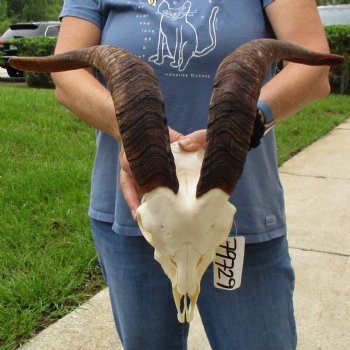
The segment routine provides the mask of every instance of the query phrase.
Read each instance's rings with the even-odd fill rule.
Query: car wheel
[[[7,72],[10,77],[23,77],[24,75],[25,74],[21,71],[19,71],[13,68],[9,67],[8,69],[7,67]]]

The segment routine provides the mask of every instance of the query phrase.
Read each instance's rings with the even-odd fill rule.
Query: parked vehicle
[[[6,69],[9,76],[12,77],[18,77],[23,76],[23,72],[17,70],[8,65],[9,58],[13,56],[17,56],[17,46],[7,43],[8,40],[13,39],[26,37],[45,36],[57,36],[60,28],[60,22],[54,21],[48,21],[46,22],[20,23],[15,24],[11,25],[9,29],[0,37],[0,43],[3,47],[3,58],[1,62],[0,61],[0,66]]]
[[[318,6],[318,10],[321,18],[321,20],[324,26],[335,25],[350,25],[350,4],[347,4],[343,5],[336,5]]]

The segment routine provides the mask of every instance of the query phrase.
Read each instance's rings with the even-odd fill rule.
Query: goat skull
[[[162,96],[157,79],[151,67],[125,50],[109,46],[97,46],[46,57],[14,57],[9,62],[16,69],[40,72],[56,72],[93,66],[100,70],[106,79],[114,102],[116,117],[124,149],[133,175],[144,197],[137,213],[139,225],[148,242],[155,247],[155,257],[171,280],[175,302],[178,310],[178,318],[182,322],[191,320],[200,289],[200,280],[209,263],[214,259],[216,248],[226,239],[231,227],[235,209],[228,201],[228,196],[233,192],[242,173],[252,134],[256,115],[256,105],[266,70],[274,61],[282,59],[293,62],[314,65],[330,65],[342,63],[344,59],[340,56],[314,52],[286,42],[270,39],[258,39],[243,45],[224,59],[216,74],[210,106],[206,148],[205,152],[187,153],[181,152],[175,143],[170,150],[169,137]],[[182,298],[185,306],[182,312],[180,306]],[[187,297],[191,302],[189,309]]]
[[[179,181],[179,190],[177,194],[165,187],[160,187],[144,195],[141,206],[137,209],[137,221],[144,236],[155,249],[154,257],[160,264],[172,283],[173,294],[178,313],[179,322],[189,321],[193,320],[193,313],[200,290],[200,281],[209,264],[214,260],[217,247],[225,241],[231,229],[235,212],[234,206],[228,202],[228,195],[220,189],[213,189],[196,199],[196,188],[204,155],[204,150],[189,153],[181,150],[177,143],[173,143],[171,146],[175,161],[177,177]],[[183,310],[181,310],[181,301],[183,301]],[[188,307],[188,297],[191,301]]]

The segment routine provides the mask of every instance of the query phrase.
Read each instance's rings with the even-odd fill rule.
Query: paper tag
[[[245,248],[245,238],[242,236],[237,236],[233,237],[228,237],[226,241],[223,245],[220,245],[216,252],[216,257],[213,263],[214,271],[214,285],[216,288],[228,290],[234,290],[240,287],[241,283]]]

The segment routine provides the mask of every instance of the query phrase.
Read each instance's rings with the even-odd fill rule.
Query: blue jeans
[[[214,288],[212,265],[208,269],[202,279],[198,307],[211,347],[215,350],[290,350],[296,349],[296,332],[292,299],[294,284],[294,273],[291,265],[286,237],[281,237],[265,243],[247,245],[241,287],[231,292]],[[92,219],[92,230],[102,270],[109,288],[113,313],[118,333],[125,350],[171,350],[187,349],[188,323],[181,324],[177,320],[177,311],[173,300],[170,281],[153,257],[153,249],[143,237],[117,235],[111,228],[111,224]]]

